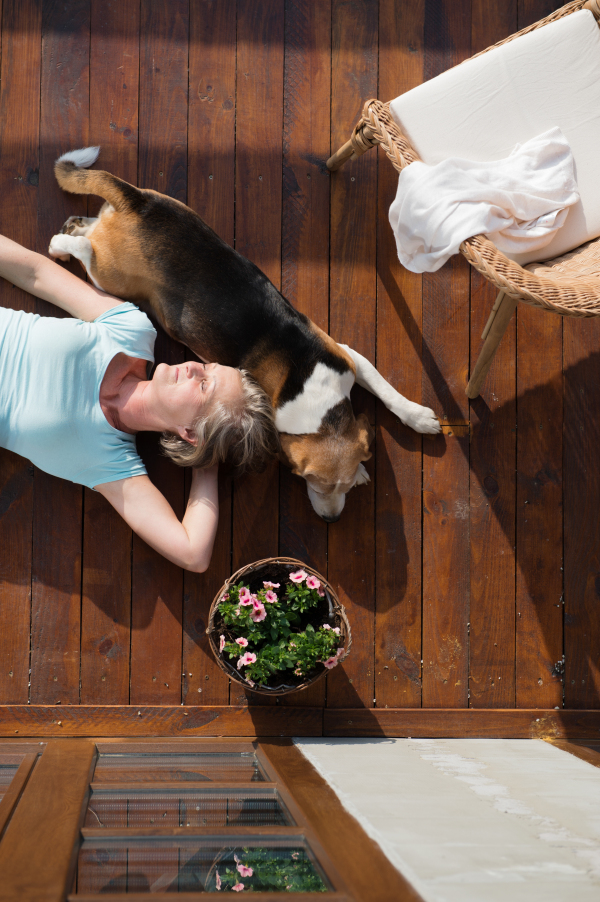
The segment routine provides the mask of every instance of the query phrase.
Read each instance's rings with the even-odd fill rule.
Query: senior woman
[[[218,521],[217,464],[229,458],[239,472],[276,451],[277,438],[271,405],[266,395],[248,374],[230,367],[192,362],[171,366],[161,363],[148,381],[147,367],[154,362],[153,350],[156,332],[146,315],[135,306],[106,294],[44,257],[0,235],[0,275],[17,286],[67,311],[74,319],[45,317],[0,307],[0,446],[26,457],[42,470],[99,491],[143,540],[169,560],[186,569],[201,572],[209,566]],[[188,503],[181,523],[163,494],[150,481],[135,446],[137,431],[162,431],[164,452],[180,465],[194,466]]]

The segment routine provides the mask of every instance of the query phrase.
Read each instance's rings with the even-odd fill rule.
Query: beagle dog
[[[59,186],[70,193],[99,195],[106,201],[97,218],[70,217],[49,245],[50,256],[65,260],[71,255],[80,260],[94,284],[102,290],[135,303],[155,317],[170,336],[188,346],[203,362],[213,361],[250,371],[272,400],[284,456],[292,471],[305,479],[313,508],[325,521],[335,522],[342,512],[347,491],[370,480],[362,462],[370,458],[369,446],[374,434],[364,413],[355,418],[349,396],[354,381],[376,395],[404,423],[421,433],[438,433],[441,427],[432,410],[409,401],[392,388],[363,356],[336,342],[290,304],[259,269],[225,243],[187,206],[155,191],[139,189],[107,172],[87,170],[98,158],[99,148],[92,147],[65,153],[54,165]]]

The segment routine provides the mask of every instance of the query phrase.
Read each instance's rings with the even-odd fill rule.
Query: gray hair
[[[253,377],[246,370],[240,370],[242,395],[239,401],[227,405],[220,401],[216,402],[205,416],[199,418],[192,426],[197,438],[197,446],[172,433],[164,433],[160,441],[164,451],[177,465],[204,468],[227,461],[233,465],[235,475],[240,475],[248,469],[259,470],[279,451],[279,439],[275,424],[275,415],[269,398]]]

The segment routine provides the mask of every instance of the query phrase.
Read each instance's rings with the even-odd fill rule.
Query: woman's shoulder
[[[150,360],[154,359],[153,350],[157,333],[148,316],[141,310],[130,302],[124,302],[104,312],[93,321],[93,325],[108,337],[126,354],[133,357],[140,357]]]
[[[106,324],[117,325],[122,328],[133,327],[139,329],[146,329],[150,330],[156,334],[156,331],[149,318],[145,312],[131,302],[122,302],[105,311],[92,321],[97,324]]]

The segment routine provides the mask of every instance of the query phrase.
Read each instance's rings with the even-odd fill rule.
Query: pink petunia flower
[[[253,604],[257,597],[253,595],[247,590],[243,590],[240,593],[240,605],[244,606],[248,606]],[[241,594],[245,591],[246,594],[243,595]]]
[[[278,597],[277,597],[276,593],[271,590],[267,590],[265,594],[265,601],[269,603],[274,603],[278,601]]]
[[[322,586],[319,586],[318,590],[317,588],[317,592],[320,597],[324,597],[325,595],[325,593]]]
[[[244,648],[248,646],[248,641],[245,637],[240,637],[235,640],[237,644]]]
[[[316,577],[312,575],[308,575],[306,579],[306,584],[308,588],[313,589],[319,589],[321,585],[320,581]]]
[[[219,650],[220,654],[223,650],[225,645],[225,636],[221,633],[220,638]]]
[[[228,600],[229,598],[229,593],[227,592],[222,596],[221,601],[224,602]]]
[[[328,624],[323,624],[322,628],[327,630],[331,630],[331,626]]]
[[[237,865],[237,869],[242,877],[251,877],[253,874],[253,869],[244,865],[240,861]]]
[[[243,666],[253,663],[257,660],[256,654],[250,652],[246,652],[243,656],[240,657],[238,661],[237,668],[239,669]]]
[[[255,686],[255,682],[248,678],[246,678],[246,682],[253,688]]]
[[[341,631],[339,627],[334,627],[333,630],[337,635],[340,635]]]
[[[251,613],[251,617],[254,622],[260,622],[266,618],[266,610],[264,605],[259,602],[254,604],[253,610]]]
[[[268,581],[264,581],[263,584],[265,588],[270,588],[274,589],[280,587],[280,583],[275,583]]]
[[[308,575],[304,570],[300,570],[289,574],[289,579],[295,583],[299,583],[306,579]]]
[[[216,887],[217,891],[221,891],[221,879],[218,871],[217,869],[215,873],[216,875]]]
[[[338,657],[339,656],[335,655],[323,662],[325,667],[328,669],[332,669],[334,667],[339,663]]]
[[[240,614],[240,607],[236,608],[234,612],[236,616],[239,616]]]
[[[243,891],[244,889],[244,884],[240,882],[233,886],[232,885],[232,890],[238,892]]]

